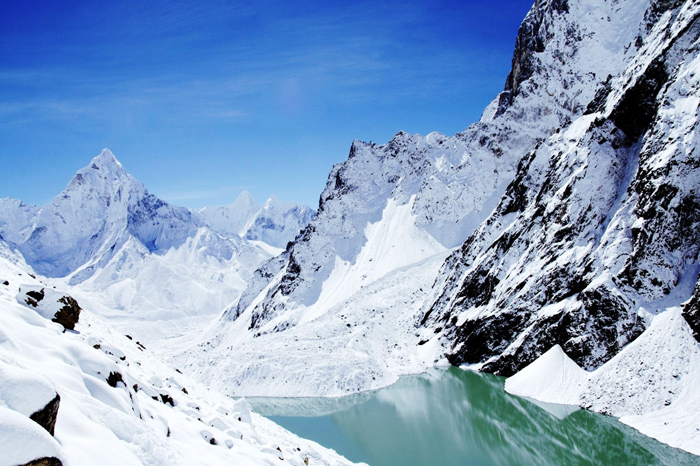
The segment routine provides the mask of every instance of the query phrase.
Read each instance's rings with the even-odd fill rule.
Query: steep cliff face
[[[485,370],[510,376],[557,343],[575,362],[590,370],[603,364],[646,328],[645,318],[688,299],[696,279],[700,238],[700,166],[696,152],[698,111],[697,70],[700,63],[696,42],[700,34],[695,2],[654,2],[647,8],[636,39],[627,48],[634,51],[622,72],[610,77],[600,88],[585,112],[522,159],[516,175],[495,211],[446,262],[434,288],[434,298],[421,318],[420,325],[445,327],[441,335],[453,364],[478,364]]]
[[[556,26],[553,22],[556,16],[565,13],[569,13],[568,0],[536,0],[532,8],[520,26],[516,40],[511,70],[506,80],[504,91],[499,95],[497,115],[505,112],[519,93],[521,84],[533,76],[543,71],[542,64],[536,55],[545,51],[549,43],[555,36]]]

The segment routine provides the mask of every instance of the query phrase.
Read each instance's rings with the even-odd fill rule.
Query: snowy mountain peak
[[[262,208],[265,209],[292,207],[295,203],[287,203],[278,198],[273,194],[268,198]]]
[[[193,212],[203,223],[216,232],[226,237],[239,236],[249,240],[261,241],[276,248],[284,248],[288,242],[293,240],[300,230],[306,226],[314,216],[314,211],[307,206],[292,202],[287,203],[272,195],[267,199],[262,208],[248,191],[243,191],[233,203],[225,206],[206,207]]]
[[[88,165],[78,170],[65,190],[54,199],[54,203],[59,202],[72,194],[81,197],[105,196],[106,208],[114,201],[120,202],[124,193],[131,191],[136,191],[141,195],[146,192],[145,187],[130,175],[126,171],[109,149],[104,149],[99,155],[92,159]]]
[[[242,203],[244,202],[249,204],[253,204],[257,205],[257,203],[253,196],[249,191],[245,190],[243,190],[233,203]]]
[[[105,149],[86,166],[78,171],[64,190],[37,213],[31,232],[20,248],[28,262],[40,273],[49,276],[66,276],[82,268],[78,282],[94,273],[96,263],[106,263],[130,237],[134,237],[149,251],[165,251],[171,247],[179,245],[194,234],[200,225],[192,217],[187,209],[171,206],[149,193],[142,184],[126,172],[121,164],[109,150]]]
[[[92,164],[93,168],[103,166],[116,166],[120,168],[123,168],[121,163],[117,160],[113,153],[106,147],[99,155],[92,159]]]

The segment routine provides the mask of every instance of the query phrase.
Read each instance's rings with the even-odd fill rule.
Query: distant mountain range
[[[88,292],[107,309],[116,310],[143,320],[150,326],[153,321],[179,319],[186,316],[215,314],[235,300],[243,289],[254,270],[292,240],[314,215],[311,209],[294,203],[286,204],[272,197],[260,208],[248,193],[243,193],[232,205],[192,211],[172,205],[149,193],[141,183],[128,174],[110,151],[105,149],[85,167],[77,172],[66,188],[45,207],[30,206],[13,199],[0,199],[0,235],[20,252],[31,267],[41,275],[63,279],[80,290]]]

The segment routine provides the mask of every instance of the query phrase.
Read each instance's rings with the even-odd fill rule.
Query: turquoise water
[[[380,390],[339,399],[295,398],[278,399],[268,398],[248,399],[255,410],[302,437],[308,438],[336,451],[352,461],[368,463],[372,466],[533,465],[700,465],[700,457],[694,456],[644,436],[612,418],[565,406],[538,404],[506,394],[503,389],[504,378],[451,368],[446,370],[435,369],[424,374],[402,378],[396,384]]]

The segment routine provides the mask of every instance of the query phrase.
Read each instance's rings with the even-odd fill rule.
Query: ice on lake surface
[[[402,378],[394,385],[377,391],[340,398],[252,398],[248,399],[255,410],[302,437],[314,440],[354,461],[365,462],[373,466],[464,465],[648,465],[700,465],[700,458],[647,437],[609,417],[596,414],[570,406],[536,403],[505,393],[503,387],[505,379],[491,375],[451,368],[432,370],[426,373]]]

